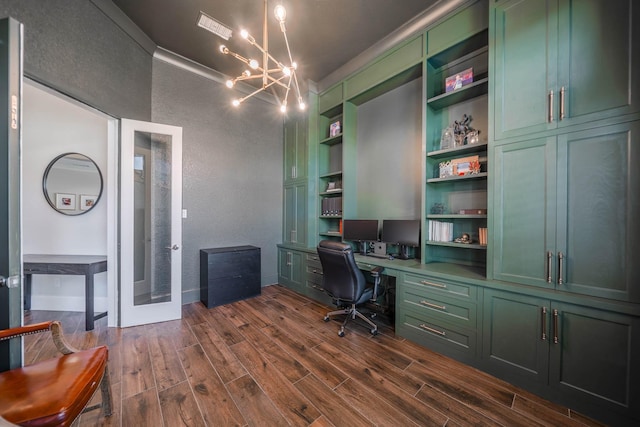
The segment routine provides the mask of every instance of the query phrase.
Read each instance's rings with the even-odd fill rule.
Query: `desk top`
[[[103,255],[62,255],[40,254],[25,254],[23,257],[23,264],[65,264],[86,265],[95,264],[107,261],[107,257]]]

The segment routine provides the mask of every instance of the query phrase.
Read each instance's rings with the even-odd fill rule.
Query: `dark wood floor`
[[[199,303],[184,305],[182,320],[122,329],[106,327],[106,319],[101,319],[93,332],[84,332],[84,314],[34,311],[25,316],[25,324],[54,318],[62,321],[66,336],[78,348],[107,343],[110,353],[109,362],[115,413],[105,420],[98,410],[82,415],[78,426],[219,426],[236,425],[367,426],[445,426],[488,425],[521,426],[598,425],[592,421],[566,408],[553,404],[495,378],[395,336],[391,328],[383,327],[379,335],[373,338],[365,327],[350,323],[345,338],[337,337],[339,323],[322,321],[327,308],[280,286],[265,287],[260,297],[210,309]],[[54,356],[55,350],[49,339],[43,340],[41,334],[25,338],[25,356],[27,364]]]

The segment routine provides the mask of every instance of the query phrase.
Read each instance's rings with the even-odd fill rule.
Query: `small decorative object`
[[[340,120],[335,122],[331,123],[329,129],[329,137],[334,137],[340,135],[341,131],[341,124]]]
[[[474,130],[467,132],[466,138],[467,144],[475,144],[479,143],[479,131],[475,130]]]
[[[60,193],[56,193],[56,208],[60,210],[76,210],[76,194]]]
[[[471,239],[469,234],[465,233],[462,234],[462,235],[454,240],[455,243],[459,243],[468,244],[472,243]]]
[[[440,203],[434,203],[431,209],[431,214],[438,215],[444,214],[445,212],[445,208],[444,204]]]
[[[455,144],[453,129],[452,127],[446,127],[442,132],[442,134],[440,144],[440,149],[443,150],[452,148],[456,145]]]
[[[447,161],[445,162],[441,162],[439,165],[439,178],[444,178],[452,176],[454,175],[453,165],[451,161]]]
[[[469,68],[445,79],[445,91],[450,92],[459,89],[473,81],[473,68]]]

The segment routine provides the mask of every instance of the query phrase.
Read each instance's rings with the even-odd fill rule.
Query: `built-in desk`
[[[397,258],[392,259],[375,257],[359,254],[354,254],[354,257],[358,266],[362,270],[369,270],[375,267],[384,267],[384,275],[397,277],[399,271],[412,268],[418,268],[421,262],[417,259],[410,259],[406,260]]]
[[[63,275],[85,275],[85,327],[87,331],[94,329],[94,321],[106,316],[107,311],[94,316],[94,276],[95,274],[107,271],[107,260],[106,256],[83,255],[47,255],[29,254],[23,256],[23,266],[25,277],[24,309],[29,310],[31,306],[32,274]]]

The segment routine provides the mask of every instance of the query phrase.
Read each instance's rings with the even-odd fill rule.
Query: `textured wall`
[[[224,85],[155,59],[153,68],[152,121],[183,127],[183,207],[188,210],[188,218],[183,220],[183,303],[199,300],[199,250],[203,248],[250,245],[261,248],[263,286],[277,282],[277,258],[276,245],[282,238],[282,175],[283,131],[282,116],[274,105],[252,99],[245,102],[239,110],[230,106],[232,95]]]
[[[0,17],[11,16],[25,25],[24,67],[26,75],[32,78],[113,116],[144,120],[149,120],[151,116],[151,76],[152,58],[94,5],[86,0],[48,0],[44,1],[0,0]]]

